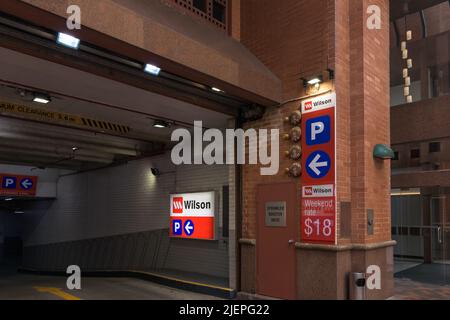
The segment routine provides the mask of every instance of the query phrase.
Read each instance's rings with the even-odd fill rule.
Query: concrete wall
[[[222,187],[229,184],[229,166],[184,166],[176,167],[172,165],[168,154],[162,156],[134,161],[122,166],[79,174],[60,177],[58,184],[58,199],[54,201],[32,231],[25,237],[25,246],[33,249],[27,249],[38,258],[35,252],[37,247],[46,245],[48,249],[61,250],[61,244],[76,243],[79,247],[73,250],[78,252],[86,246],[103,247],[96,242],[105,242],[105,238],[117,242],[117,251],[139,250],[144,250],[142,243],[154,243],[141,235],[154,234],[161,238],[155,248],[160,251],[157,267],[199,273],[228,279],[229,267],[228,239],[210,242],[192,240],[168,239],[169,215],[169,195],[174,192],[215,191],[219,194],[219,223],[222,227]],[[151,167],[159,168],[163,175],[156,177],[151,174]],[[99,269],[99,262],[94,259],[88,264],[89,268]],[[26,260],[30,268],[38,261]],[[118,264],[112,266],[121,268],[125,266]],[[70,263],[83,262],[76,259]],[[132,263],[124,258],[123,263]],[[113,250],[110,254],[120,254]],[[134,267],[144,267],[138,263]],[[47,267],[41,264],[40,268]]]

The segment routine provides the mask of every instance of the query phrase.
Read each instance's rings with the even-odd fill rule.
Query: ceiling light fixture
[[[225,92],[224,91],[216,87],[212,87],[211,90],[215,92],[221,93]]]
[[[80,39],[77,38],[67,34],[59,32],[57,38],[57,43],[73,49],[79,49]]]
[[[162,69],[154,65],[150,64],[146,64],[144,70],[147,73],[157,76],[160,74],[161,70]]]
[[[153,127],[158,128],[169,128],[171,126],[169,122],[162,120],[155,120],[153,126]]]
[[[39,93],[34,93],[33,102],[39,103],[42,104],[49,104],[47,103],[51,102],[51,97],[45,94]]]

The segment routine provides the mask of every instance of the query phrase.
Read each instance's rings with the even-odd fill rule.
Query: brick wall
[[[299,78],[321,74],[333,63],[334,39],[332,35],[333,29],[334,1],[328,0],[309,1],[287,0],[283,1],[263,0],[247,0],[241,2],[241,42],[261,61],[282,80],[284,101],[304,96],[303,82]],[[278,176],[260,176],[259,166],[244,166],[243,171],[243,238],[256,238],[256,203],[255,194],[257,184],[282,182],[294,180],[285,174],[284,169],[290,166],[292,161],[285,157],[284,152],[289,149],[292,143],[280,139],[280,170]],[[297,101],[268,109],[262,120],[247,123],[245,127],[258,128],[280,128],[280,136],[290,131],[290,126],[284,122],[284,118],[290,115],[292,111],[299,109],[301,102]],[[328,86],[324,85],[321,90],[326,90]],[[300,179],[295,179],[300,187]]]

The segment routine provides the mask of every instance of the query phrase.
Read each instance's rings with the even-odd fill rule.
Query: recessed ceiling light
[[[51,102],[51,97],[44,94],[36,93],[35,93],[33,98],[33,102],[44,104],[49,104],[47,103]]]
[[[154,65],[150,64],[146,64],[144,71],[150,74],[157,76],[160,74],[161,70],[162,69]]]
[[[216,92],[223,93],[224,91],[216,87],[213,87],[210,89]]]
[[[160,120],[155,120],[153,126],[153,127],[158,128],[166,128],[170,127],[170,123],[166,122],[168,121]]]
[[[78,49],[80,43],[80,39],[77,38],[67,34],[63,33],[59,32],[61,33],[58,33],[57,42],[58,43],[65,46],[69,47],[73,49]]]

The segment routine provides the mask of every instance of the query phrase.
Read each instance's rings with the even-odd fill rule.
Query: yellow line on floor
[[[62,290],[58,288],[52,287],[32,287],[39,292],[45,293],[49,293],[59,297],[65,300],[81,300],[81,299],[77,297],[67,293]]]

